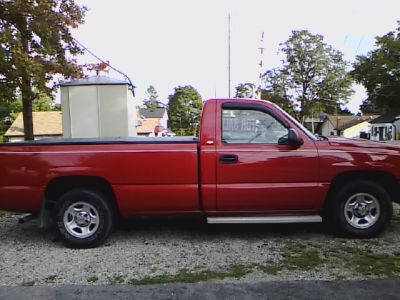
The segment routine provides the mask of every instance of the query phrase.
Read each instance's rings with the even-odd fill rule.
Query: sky
[[[98,56],[129,76],[136,87],[136,102],[140,105],[150,84],[154,86],[162,102],[168,103],[168,95],[173,94],[175,86],[191,85],[196,88],[204,100],[215,97],[225,98],[229,95],[228,72],[228,13],[231,17],[231,96],[235,95],[235,87],[240,83],[250,82],[258,84],[259,73],[280,65],[279,45],[288,39],[292,30],[308,30],[313,34],[323,34],[325,42],[343,53],[346,60],[354,63],[356,55],[364,55],[374,49],[375,38],[395,29],[400,18],[400,0],[394,0],[304,0],[300,1],[292,0],[269,1],[265,0],[145,0],[117,0],[109,1],[87,0],[77,0],[76,2],[88,8],[84,24],[73,30],[73,36]],[[355,93],[346,107],[356,113],[361,102],[367,96],[362,86],[354,85]],[[98,62],[92,56],[86,54],[77,60],[82,64]],[[118,73],[110,72],[107,76],[119,79],[124,79]],[[264,47],[264,54],[260,55],[260,47]],[[264,64],[261,70],[259,65],[261,58]],[[264,39],[261,43],[261,33],[264,32]]]

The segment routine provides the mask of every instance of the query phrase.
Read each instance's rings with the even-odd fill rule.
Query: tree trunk
[[[33,97],[32,96],[31,84],[29,79],[24,79],[23,78],[22,83],[23,86],[21,90],[23,107],[23,113],[24,135],[24,140],[28,141],[29,140],[34,140],[33,125],[32,104]]]
[[[32,106],[32,102],[34,97],[33,95],[30,75],[24,74],[21,79],[22,87],[21,85],[21,90],[23,109],[24,138],[26,141],[30,140],[34,140],[33,125]],[[27,24],[26,18],[24,16],[20,30],[21,36],[21,40],[23,51],[29,55],[29,42]]]

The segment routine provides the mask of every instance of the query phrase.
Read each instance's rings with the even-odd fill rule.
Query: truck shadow
[[[119,222],[115,231],[125,235],[135,234],[139,232],[142,234],[156,232],[161,235],[164,232],[176,232],[177,234],[202,236],[210,236],[223,234],[225,236],[245,237],[262,235],[281,236],[298,236],[299,233],[322,234],[330,234],[323,224],[319,223],[283,224],[207,224],[203,217],[193,216],[180,216],[178,217],[139,217],[124,219]]]

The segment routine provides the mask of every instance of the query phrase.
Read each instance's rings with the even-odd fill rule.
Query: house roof
[[[50,111],[46,112],[32,112],[33,118],[34,136],[62,136],[62,115],[60,111]],[[20,137],[24,136],[24,132],[23,117],[21,112],[17,117],[13,123],[4,135],[6,137]]]
[[[140,108],[139,110],[139,114],[142,116],[147,119],[151,118],[155,118],[159,119],[163,118],[166,111],[166,109],[165,108],[149,109],[144,108]]]
[[[400,119],[400,114],[396,113],[388,113],[376,118],[369,122],[372,124],[383,123],[392,123],[397,120]]]
[[[160,125],[160,119],[154,118],[152,118],[148,119],[141,119],[142,125],[137,127],[137,133],[140,134],[147,134],[155,132],[155,128]]]
[[[337,116],[327,115],[327,117],[326,117],[336,130],[344,130],[354,126],[363,122],[368,122],[377,117],[375,116]]]

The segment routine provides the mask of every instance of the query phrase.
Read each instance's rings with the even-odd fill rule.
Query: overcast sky
[[[85,24],[73,31],[73,35],[88,48],[113,66],[127,74],[136,86],[136,99],[140,104],[149,85],[153,85],[158,92],[160,100],[167,104],[168,95],[172,94],[174,87],[182,85],[191,85],[196,88],[204,99],[228,96],[228,14],[231,14],[231,93],[233,97],[235,86],[239,83],[250,82],[257,83],[260,70],[258,64],[260,60],[261,33],[264,32],[263,71],[280,65],[277,53],[279,44],[287,40],[292,30],[308,30],[314,34],[322,34],[326,42],[344,54],[346,60],[353,62],[356,55],[365,54],[374,48],[374,38],[395,29],[400,18],[400,0],[337,0],[333,1],[311,0],[283,0],[277,1],[255,0],[238,1],[230,0],[155,0],[137,1],[117,0],[109,1],[87,0],[78,0],[77,2],[88,7]],[[353,112],[358,112],[358,107],[365,95],[362,87],[355,87],[356,93],[348,105]],[[82,63],[97,62],[90,55],[86,55],[78,60]],[[111,72],[108,76],[121,79],[120,75]]]

